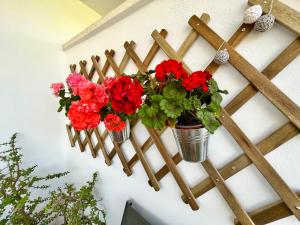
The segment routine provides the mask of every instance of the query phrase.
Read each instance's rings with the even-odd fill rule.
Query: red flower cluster
[[[127,114],[134,114],[139,107],[141,106],[142,100],[142,95],[145,91],[137,79],[133,81],[129,76],[121,76],[121,77],[117,79],[111,87],[109,91],[109,96],[112,102],[112,108],[117,112],[123,112]]]
[[[100,122],[100,114],[96,111],[99,111],[98,104],[96,103],[92,100],[84,101],[86,100],[82,100],[78,101],[73,101],[67,115],[71,122],[71,123],[75,130],[79,130],[92,129],[96,128],[97,126]]]
[[[101,108],[106,105],[107,105],[108,101],[109,101],[107,93],[106,93],[104,88],[98,84],[87,81],[88,82],[80,83],[78,93],[82,101],[83,100],[93,100],[97,102],[99,106],[99,108]]]
[[[190,91],[196,88],[200,88],[199,87],[205,92],[209,90],[209,88],[206,82],[212,78],[212,76],[209,72],[205,71],[195,71],[197,72],[193,72],[190,76],[184,78],[182,82],[182,85],[186,90]]]
[[[81,100],[73,102],[72,103],[67,115],[71,122],[71,123],[75,130],[80,130],[91,129],[96,128],[100,121],[100,116],[99,112],[101,108],[105,106],[109,102],[108,96],[103,87],[99,85],[86,80],[85,82],[81,82],[78,86],[77,89]]]
[[[109,78],[106,78],[102,84],[103,88],[105,89],[108,94],[110,90],[115,83],[116,82],[116,78],[112,77],[107,77]]]
[[[106,127],[109,131],[120,131],[124,129],[126,124],[125,122],[121,120],[121,119],[118,115],[112,114],[107,114],[107,115],[104,120],[104,123]]]
[[[184,69],[182,65],[182,63],[178,62],[177,61],[173,59],[168,59],[170,60],[165,60],[156,66],[155,71],[155,76],[157,80],[161,81],[165,81],[166,77],[172,74],[174,75],[175,79],[179,80],[180,78],[184,78],[188,76],[187,72]]]

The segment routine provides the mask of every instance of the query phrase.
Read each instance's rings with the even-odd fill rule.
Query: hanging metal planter
[[[113,142],[118,143],[122,143],[129,139],[130,135],[130,125],[129,120],[126,120],[126,125],[123,130],[119,131],[108,131],[110,137]]]
[[[184,160],[190,162],[201,162],[206,160],[207,158],[208,147],[209,141],[209,132],[200,124],[201,125],[185,126],[178,126],[180,125],[175,126],[172,130],[175,138],[178,149],[183,159]]]

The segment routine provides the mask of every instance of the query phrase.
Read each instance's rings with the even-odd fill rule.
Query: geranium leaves
[[[214,132],[220,125],[219,121],[217,120],[215,115],[214,112],[211,111],[205,108],[203,108],[197,112],[197,116],[199,120],[201,120],[202,123],[205,127],[210,133],[214,133]]]
[[[163,92],[163,96],[167,99],[173,99],[180,100],[184,99],[187,93],[184,88],[183,88],[179,82],[174,81],[169,83],[164,87]]]
[[[170,117],[174,119],[180,116],[184,109],[183,102],[178,100],[172,99],[162,99],[160,103],[160,107],[165,113],[168,117]]]
[[[145,104],[144,103],[140,109],[139,108],[138,115],[141,119],[144,125],[155,128],[156,129],[161,129],[165,127],[166,119],[167,121],[167,116],[160,108],[160,101],[164,99],[163,96],[157,94],[152,96],[150,102],[151,102],[151,106]]]
[[[167,117],[164,113],[165,112],[162,112],[157,104],[155,104],[151,106],[149,106],[145,104],[144,103],[140,109],[139,108],[138,114],[142,121],[144,125],[149,126],[147,127],[152,127],[156,129],[161,129],[165,127],[165,125]]]

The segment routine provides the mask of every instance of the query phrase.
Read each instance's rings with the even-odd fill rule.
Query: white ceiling
[[[81,2],[95,11],[102,16],[104,16],[114,9],[115,8],[127,0],[80,0]]]

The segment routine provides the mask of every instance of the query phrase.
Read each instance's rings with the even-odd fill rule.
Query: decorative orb
[[[229,54],[227,50],[228,49],[223,49],[225,50],[221,50],[217,51],[217,52],[214,58],[214,62],[218,64],[223,64],[227,63],[227,62],[229,59]]]
[[[267,14],[262,16],[255,22],[254,28],[256,31],[263,32],[270,30],[273,26],[275,21],[275,17],[271,14]]]
[[[246,10],[245,10],[243,19],[243,23],[250,24],[251,24],[257,21],[260,16],[262,15],[263,11],[261,6],[259,5],[255,5],[250,7]]]

